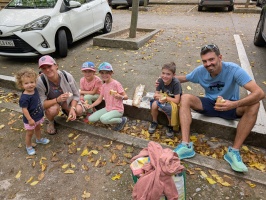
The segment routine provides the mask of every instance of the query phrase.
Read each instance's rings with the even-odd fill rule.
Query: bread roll
[[[226,101],[222,98],[224,97],[218,96],[216,102],[217,103],[224,103]]]
[[[110,90],[110,95],[114,95],[117,94],[117,91],[113,90]]]

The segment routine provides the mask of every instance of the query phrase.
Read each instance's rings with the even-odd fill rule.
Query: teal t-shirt
[[[190,73],[186,75],[186,79],[191,82],[200,84],[204,89],[205,91],[205,96],[213,100],[216,100],[217,96],[221,96],[225,99],[232,100],[239,100],[240,96],[239,86],[243,87],[246,84],[252,80],[248,73],[238,65],[234,63],[230,62],[222,62],[222,71],[216,77],[212,78],[209,73],[202,64],[199,66]]]

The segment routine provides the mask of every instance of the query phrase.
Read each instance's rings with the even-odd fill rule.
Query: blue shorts
[[[218,111],[214,109],[214,108],[216,101],[205,97],[199,97],[202,103],[203,109],[202,111],[198,110],[194,110],[197,112],[207,116],[214,117],[218,117],[230,120],[234,120],[235,119],[240,118],[236,113],[236,109],[234,109],[226,111]]]
[[[160,111],[164,112],[167,116],[169,118],[171,118],[172,108],[171,104],[166,102],[166,103],[163,104],[161,103],[157,100],[152,99],[150,102],[150,106],[152,106],[152,104],[155,100],[158,106]]]

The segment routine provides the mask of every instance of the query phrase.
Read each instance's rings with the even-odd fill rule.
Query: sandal
[[[54,121],[49,121],[47,125],[47,133],[50,135],[55,135],[57,132],[57,130],[56,130]]]

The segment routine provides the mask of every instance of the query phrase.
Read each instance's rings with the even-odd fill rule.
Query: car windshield
[[[7,10],[9,8],[15,8],[19,9],[28,8],[53,8],[55,5],[57,1],[58,0],[13,0],[6,6]]]

